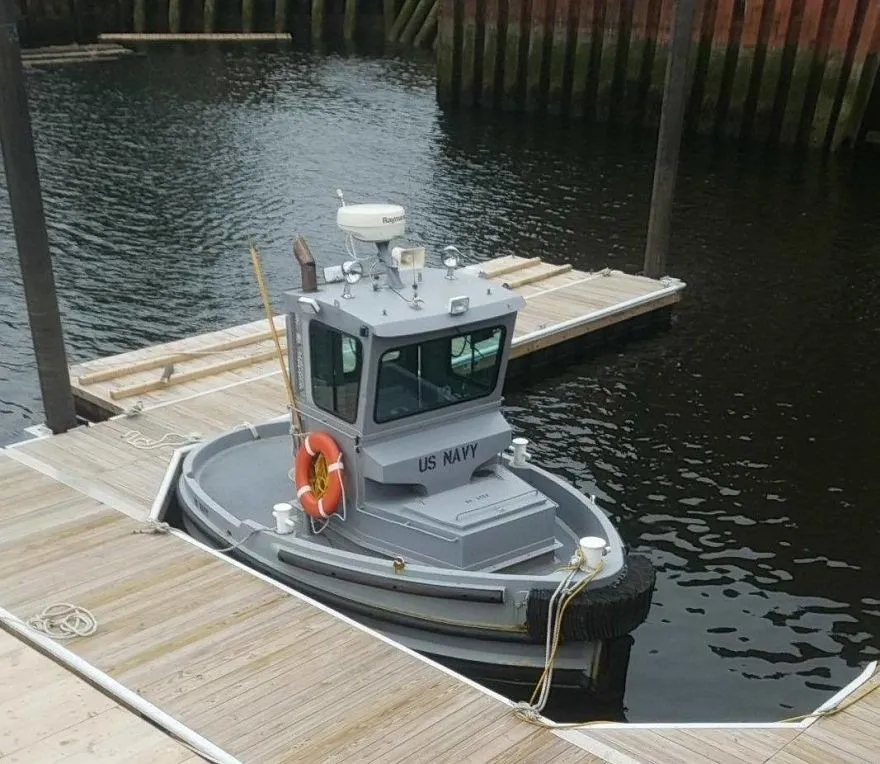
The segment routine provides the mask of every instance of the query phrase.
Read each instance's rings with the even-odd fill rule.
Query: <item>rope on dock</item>
[[[135,430],[129,430],[122,437],[129,445],[140,450],[153,450],[165,447],[175,449],[198,442],[203,438],[199,433],[194,432],[187,435],[171,432],[167,433],[158,439],[152,439]]]
[[[63,640],[89,636],[97,631],[97,619],[88,609],[68,603],[54,603],[44,608],[40,613],[28,619],[26,623],[31,629],[57,640]]]

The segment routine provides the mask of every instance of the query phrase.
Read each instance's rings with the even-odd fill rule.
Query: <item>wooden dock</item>
[[[54,762],[69,757],[82,760],[109,762],[114,761],[172,764],[196,764],[203,760],[188,749],[37,651],[0,629],[0,760],[11,762]]]
[[[284,413],[285,393],[279,373],[254,373],[251,362],[115,401],[112,391],[153,379],[160,366],[89,385],[94,400],[115,405],[143,399],[144,408],[57,436],[40,437],[0,450],[0,605],[23,620],[55,602],[70,602],[89,609],[98,621],[97,633],[65,643],[72,652],[242,762],[412,761],[463,762],[713,762],[720,764],[761,761],[791,764],[880,760],[880,683],[876,679],[856,693],[869,693],[834,716],[781,725],[594,725],[581,730],[541,728],[518,719],[510,702],[177,532],[151,533],[147,520],[177,447],[191,436],[205,438],[247,422],[260,422]],[[74,741],[64,751],[72,759],[85,746],[87,760],[190,762],[189,752],[103,695],[98,697],[24,648],[3,639],[0,650],[0,759],[23,762],[56,761],[62,741]],[[228,352],[255,356],[262,340],[241,344],[242,338],[265,329],[255,325],[137,353],[121,362],[156,363],[156,356],[219,341],[235,343]],[[577,318],[532,315],[517,336],[524,336]],[[497,271],[521,263],[511,259],[486,271],[497,278],[524,278],[528,268],[553,269],[537,262],[499,275]],[[560,291],[591,283],[576,273],[556,271],[545,280],[564,279]],[[218,364],[212,353],[185,360],[187,372]],[[82,373],[99,373],[120,366],[120,357],[92,362]],[[549,286],[538,279],[516,286],[537,300]],[[3,738],[4,721],[20,731],[20,738]],[[614,274],[593,279],[617,291]],[[59,737],[61,718],[70,722]],[[639,280],[643,296],[653,293]]]
[[[604,331],[614,327],[616,337],[667,321],[673,305],[680,300],[685,284],[677,279],[656,280],[608,269],[593,273],[579,271],[566,264],[553,265],[536,258],[506,256],[464,269],[481,273],[494,284],[506,284],[525,298],[528,306],[517,316],[509,374],[515,377],[526,368],[533,372],[541,360],[549,361],[580,350],[588,342],[596,345]],[[94,421],[121,413],[140,403],[147,408],[245,382],[281,375],[276,353],[266,319],[255,322],[83,363],[71,368],[71,377],[78,408],[82,416]],[[275,415],[285,413],[284,397],[277,397]],[[283,317],[276,317],[275,324],[283,332]],[[166,371],[172,371],[166,382],[161,382]]]
[[[583,731],[541,729],[518,720],[508,703],[269,580],[176,534],[140,534],[173,452],[174,439],[195,431],[206,437],[247,420],[258,421],[276,415],[285,397],[280,378],[266,377],[159,405],[131,418],[124,417],[11,446],[0,454],[0,604],[23,619],[57,600],[88,607],[99,620],[98,634],[69,642],[71,650],[242,761],[423,761],[428,750],[433,761],[672,762],[774,762],[875,761],[880,754],[877,691],[836,716],[806,726],[690,728],[668,725],[657,729],[613,724],[590,727]],[[836,753],[817,760],[815,754],[831,745]],[[107,732],[96,722],[92,734],[99,737]]]

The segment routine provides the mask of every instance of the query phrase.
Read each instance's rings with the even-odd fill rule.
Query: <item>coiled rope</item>
[[[54,603],[44,608],[40,613],[29,618],[26,622],[29,627],[38,632],[57,640],[64,640],[82,637],[90,636],[97,631],[97,619],[88,609],[68,603]]]

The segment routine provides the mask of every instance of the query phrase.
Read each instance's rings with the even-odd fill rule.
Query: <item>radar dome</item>
[[[337,209],[337,223],[338,227],[358,240],[364,242],[376,243],[387,242],[395,238],[403,236],[405,232],[405,211],[402,206],[390,204],[350,204]]]

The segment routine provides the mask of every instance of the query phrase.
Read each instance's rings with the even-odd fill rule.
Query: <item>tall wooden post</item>
[[[253,31],[254,23],[254,12],[255,14],[254,0],[242,0],[242,32],[249,33]]]
[[[206,33],[211,33],[215,31],[216,19],[216,0],[205,0],[203,11],[203,31]]]
[[[174,33],[179,33],[181,30],[181,0],[170,0],[168,14],[169,14],[168,19],[169,32]]]
[[[357,5],[360,0],[345,0],[343,27],[343,38],[346,43],[352,43],[355,36],[357,24]]]
[[[23,282],[25,297],[47,425],[55,433],[65,432],[77,425],[50,254],[21,60],[17,27],[18,13],[13,0],[0,0],[0,139],[4,160],[9,198]]]
[[[144,33],[146,30],[146,9],[145,4],[146,0],[135,0],[134,5],[134,14],[133,25],[135,33]]]
[[[323,39],[324,19],[324,0],[311,0],[311,36],[314,43]]]
[[[688,99],[688,62],[696,4],[696,0],[677,0],[672,38],[667,66],[663,103],[662,107],[644,266],[645,275],[657,279],[664,274],[669,247],[670,225],[686,104]]]
[[[275,0],[274,27],[274,31],[277,33],[282,33],[286,30],[287,24],[287,0]]]
[[[396,0],[383,0],[383,16],[385,40],[390,42],[392,40],[391,36],[391,32],[395,19],[395,13],[397,6]]]

